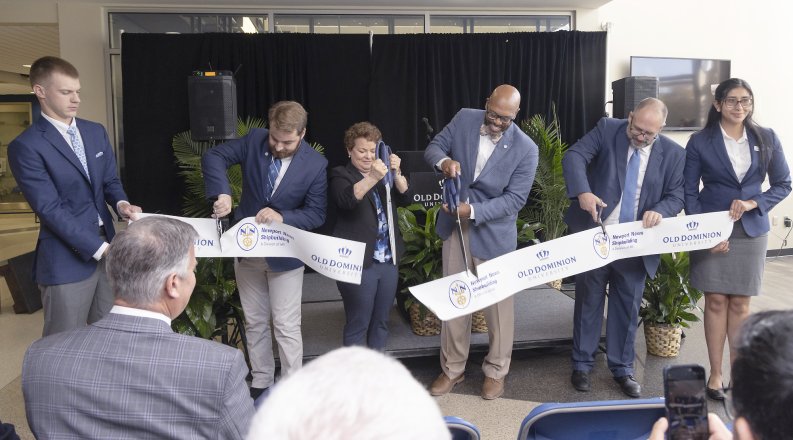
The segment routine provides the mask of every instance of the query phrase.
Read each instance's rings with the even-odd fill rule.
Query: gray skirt
[[[767,248],[768,238],[767,233],[757,237],[750,237],[746,234],[741,222],[737,220],[734,224],[732,233],[729,239],[729,253],[711,253],[708,249],[690,252],[690,275],[692,286],[705,292],[756,296],[760,294]]]

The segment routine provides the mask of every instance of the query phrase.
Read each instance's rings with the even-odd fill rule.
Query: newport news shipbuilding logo
[[[603,259],[607,259],[610,253],[610,240],[608,235],[603,233],[602,231],[599,231],[594,234],[592,242],[594,251],[599,257]]]
[[[242,250],[249,251],[253,249],[256,245],[258,241],[258,229],[255,224],[247,223],[241,225],[237,232],[236,236],[236,240],[238,245]]]
[[[449,298],[453,306],[459,309],[464,309],[471,303],[471,289],[466,283],[460,280],[454,280],[449,287]]]

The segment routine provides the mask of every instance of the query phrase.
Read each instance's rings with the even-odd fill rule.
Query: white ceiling
[[[146,1],[132,2],[128,0],[83,0],[87,2],[111,6],[115,5],[127,7],[133,4],[136,9],[146,7],[141,3],[146,3],[154,7],[175,10],[183,10],[187,7],[217,9],[220,3],[228,6],[283,9],[309,9],[325,11],[335,9],[359,10],[363,8],[390,11],[410,10],[415,11],[448,10],[476,10],[480,15],[483,8],[494,11],[524,9],[555,10],[596,9],[612,0],[425,0],[234,0],[230,1],[214,0],[166,0],[160,3]],[[23,94],[31,92],[25,76],[29,70],[23,66],[44,55],[60,54],[58,24],[5,24],[0,17],[0,94]],[[55,7],[57,0],[41,1],[41,7]]]

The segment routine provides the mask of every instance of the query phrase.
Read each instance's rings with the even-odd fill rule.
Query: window
[[[274,16],[274,32],[281,33],[351,34],[366,34],[370,32],[377,34],[399,34],[424,33],[424,16],[389,16],[367,15],[279,15]]]
[[[435,33],[493,33],[516,32],[539,32],[565,30],[571,30],[571,16],[534,15],[532,16],[431,16],[430,21],[430,32]]]

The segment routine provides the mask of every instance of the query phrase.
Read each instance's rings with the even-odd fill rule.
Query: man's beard
[[[276,151],[272,148],[270,148],[270,152],[274,158],[283,159],[288,158],[294,156],[300,147],[298,144],[298,147],[291,151],[284,151],[278,152]]]

